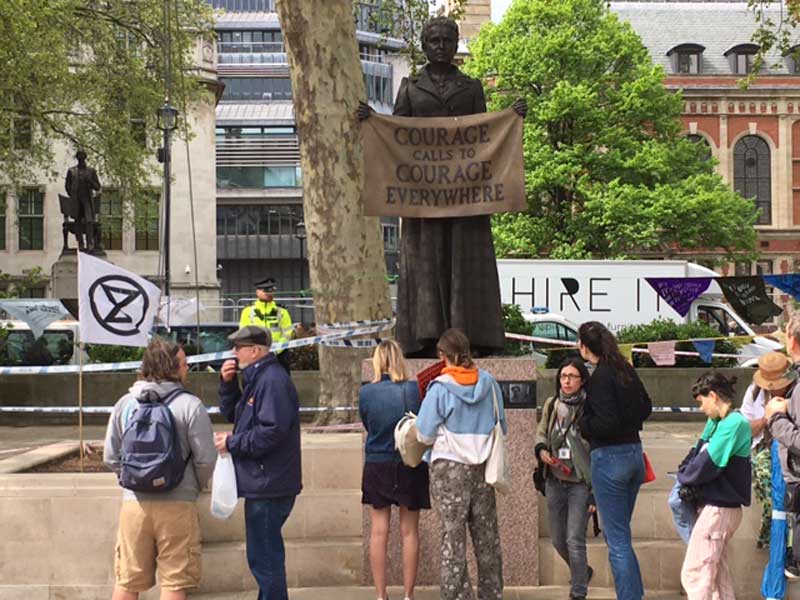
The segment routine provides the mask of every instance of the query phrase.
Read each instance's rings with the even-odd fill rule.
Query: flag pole
[[[84,447],[83,424],[83,373],[82,369],[83,365],[83,350],[84,346],[82,341],[79,341],[78,347],[79,353],[78,391],[79,409],[78,413],[79,417],[78,426],[79,424],[79,445],[80,467],[80,472],[84,473]]]

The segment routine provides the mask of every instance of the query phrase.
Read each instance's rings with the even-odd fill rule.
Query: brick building
[[[752,72],[754,56],[758,49],[750,40],[758,25],[745,0],[738,2],[611,2],[610,7],[621,19],[628,22],[641,37],[654,62],[666,70],[665,84],[669,90],[682,90],[685,103],[681,118],[687,135],[709,146],[710,152],[719,163],[717,168],[722,177],[744,196],[752,199],[761,210],[757,225],[760,259],[752,264],[723,265],[722,272],[726,274],[778,273],[800,271],[800,65],[792,57],[773,52],[766,57],[766,66],[747,90],[739,87],[739,81]],[[778,23],[779,8],[768,15]],[[712,258],[689,255],[693,259]]]

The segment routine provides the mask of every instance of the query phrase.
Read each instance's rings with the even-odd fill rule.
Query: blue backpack
[[[119,481],[123,488],[139,492],[166,492],[173,489],[181,482],[189,459],[183,460],[174,417],[168,406],[170,401],[186,390],[181,388],[172,392],[162,399],[153,392],[147,393],[142,397],[133,401],[134,406],[139,403],[124,427],[121,448],[121,470],[119,476]]]

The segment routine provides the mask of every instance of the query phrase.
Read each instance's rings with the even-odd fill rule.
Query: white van
[[[35,339],[28,325],[24,321],[0,320],[0,366],[33,366],[78,365],[80,361],[78,346],[80,339],[78,322],[73,320],[69,321],[57,321],[50,324],[40,338]],[[84,363],[88,361],[84,352]]]
[[[720,336],[755,336],[754,342],[741,348],[742,366],[753,366],[761,354],[783,348],[779,342],[756,334],[748,324],[726,303],[718,285],[713,281],[707,291],[694,301],[686,317],[682,317],[661,299],[644,278],[651,277],[719,277],[717,273],[700,265],[684,261],[628,260],[623,261],[609,260],[546,260],[500,259],[497,261],[502,303],[520,305],[523,315],[532,314],[533,307],[545,307],[550,311],[577,325],[587,321],[601,321],[613,332],[629,325],[649,323],[659,318],[685,322],[704,321],[719,331]],[[539,315],[540,329],[545,328],[548,320]],[[560,326],[552,325],[554,331],[558,331]]]

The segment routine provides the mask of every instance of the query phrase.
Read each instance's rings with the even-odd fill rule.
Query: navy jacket
[[[270,353],[262,360],[247,366],[242,372],[242,391],[236,378],[228,383],[222,381],[220,387],[220,410],[228,421],[234,423],[234,431],[227,441],[227,447],[234,460],[237,479],[238,495],[246,499],[271,498],[297,495],[302,488],[299,402],[294,384],[274,354]]]
[[[416,381],[392,382],[388,375],[383,375],[381,381],[363,386],[359,394],[359,413],[367,433],[365,449],[365,462],[401,462],[401,457],[394,447],[394,428],[406,411],[419,412],[420,403],[418,386]]]

